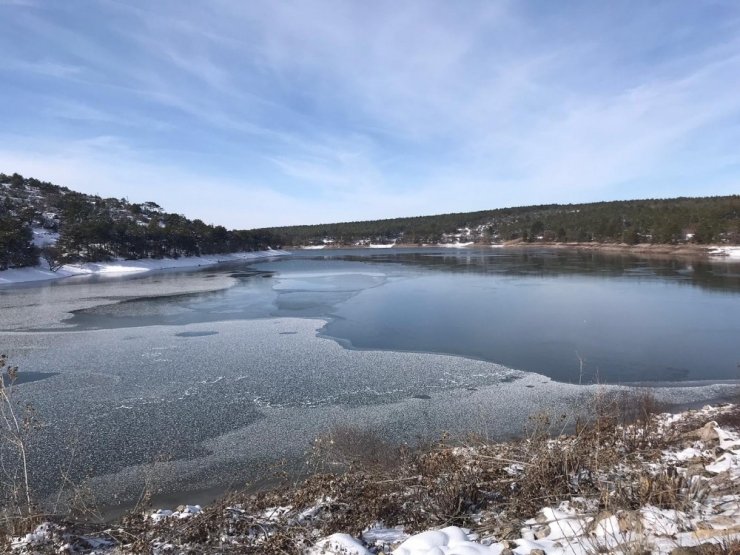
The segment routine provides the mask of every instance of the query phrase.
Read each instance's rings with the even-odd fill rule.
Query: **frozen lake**
[[[458,433],[472,431],[500,437],[518,433],[530,413],[546,409],[565,411],[598,383],[659,383],[659,397],[672,403],[691,404],[725,397],[737,381],[740,358],[740,266],[724,262],[660,260],[559,251],[393,249],[380,251],[355,250],[307,251],[270,261],[116,279],[72,279],[47,285],[0,290],[2,348],[27,376],[17,391],[35,405],[44,424],[34,451],[43,471],[36,480],[51,493],[60,466],[73,459],[76,477],[86,477],[99,495],[125,504],[138,495],[145,475],[182,500],[268,476],[268,466],[284,457],[297,469],[313,437],[338,423],[369,427],[403,442],[432,437],[446,430]]]

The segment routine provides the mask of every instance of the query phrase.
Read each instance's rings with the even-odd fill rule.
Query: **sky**
[[[0,172],[21,174],[103,196],[157,202],[167,210],[234,229],[470,211],[533,204],[740,193],[740,2],[733,0],[610,1],[492,0],[437,1],[283,0],[0,0]]]

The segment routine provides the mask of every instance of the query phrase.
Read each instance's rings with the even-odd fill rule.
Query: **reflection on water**
[[[417,265],[425,268],[456,272],[484,273],[517,276],[587,275],[606,278],[624,276],[646,279],[663,279],[704,288],[739,292],[740,288],[740,263],[730,263],[721,260],[713,261],[703,258],[681,258],[655,257],[649,258],[632,255],[561,249],[519,249],[483,249],[447,250],[430,252],[426,250],[392,250],[374,254],[366,254],[362,251],[346,251],[338,257],[349,261],[364,261],[371,260],[376,263],[400,263]],[[313,259],[334,260],[337,256],[330,253]]]
[[[509,250],[488,248],[464,250],[436,249],[343,250],[300,252],[289,258],[209,269],[210,275],[225,273],[238,279],[236,287],[214,292],[144,298],[77,311],[66,323],[76,330],[198,323],[286,316],[328,319],[321,333],[350,348],[448,353],[495,362],[511,367],[542,373],[558,380],[578,383],[607,382],[670,382],[688,380],[729,380],[738,378],[740,323],[740,265],[722,261],[661,259],[565,250]]]

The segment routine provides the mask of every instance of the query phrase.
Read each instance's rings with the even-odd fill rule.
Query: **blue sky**
[[[0,171],[18,172],[87,192],[162,204],[166,209],[235,228],[394,217],[555,202],[576,202],[636,198],[740,193],[740,3],[732,0],[611,1],[415,1],[169,0],[147,1],[83,0],[0,0],[0,74]]]

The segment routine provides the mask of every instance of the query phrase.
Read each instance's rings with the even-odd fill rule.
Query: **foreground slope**
[[[302,483],[259,493],[237,492],[208,507],[188,506],[133,515],[103,531],[101,527],[45,522],[27,535],[8,539],[8,547],[17,553],[297,553],[345,555],[450,555],[634,553],[737,553],[740,540],[740,413],[735,405],[707,407],[678,414],[653,414],[649,395],[636,398],[596,396],[588,423],[578,422],[573,434],[559,434],[564,422],[559,417],[535,416],[525,439],[501,444],[474,440],[452,446],[445,441],[418,451],[397,449],[362,431],[337,430],[328,436],[319,438],[309,460],[315,473]],[[630,414],[637,419],[630,424],[622,423]]]

